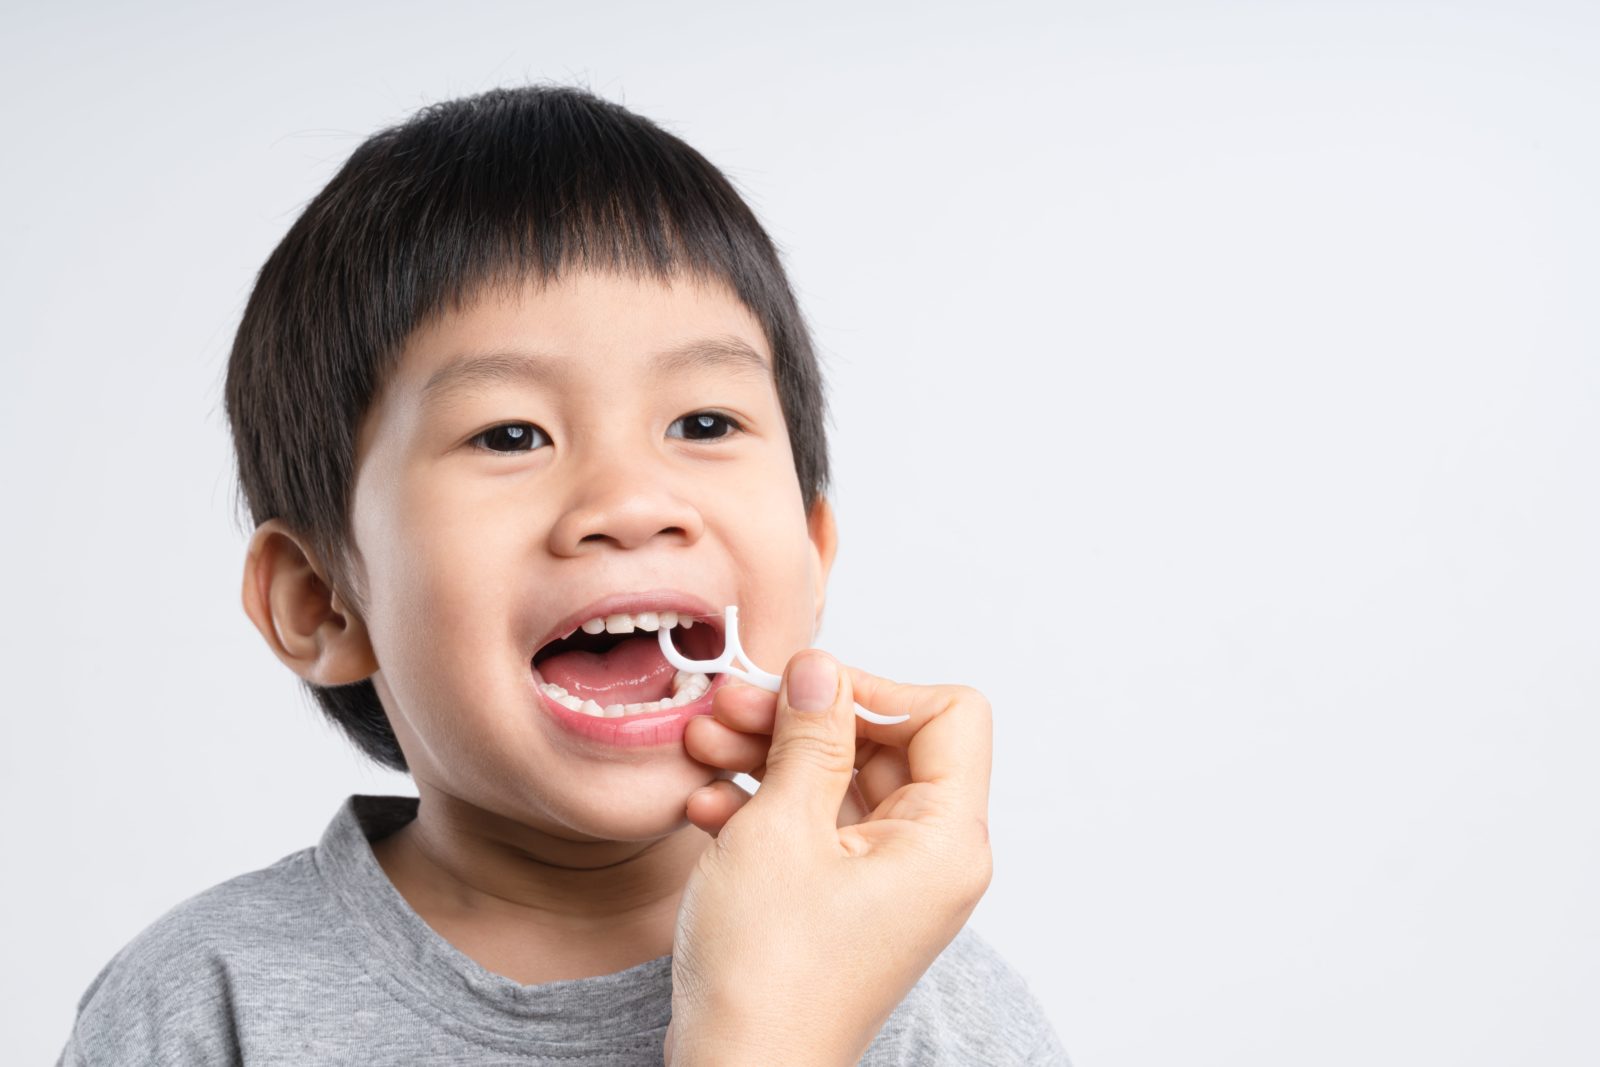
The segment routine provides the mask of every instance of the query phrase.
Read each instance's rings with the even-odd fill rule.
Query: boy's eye
[[[485,442],[481,447],[494,452],[509,452],[530,451],[540,445],[551,443],[548,435],[535,425],[523,423],[511,423],[493,427],[481,432],[471,439],[470,443]]]
[[[673,433],[669,427],[669,436],[677,436],[692,440],[712,440],[729,436],[743,428],[731,417],[715,412],[700,412],[681,417],[673,422],[672,427],[684,426],[684,433]]]

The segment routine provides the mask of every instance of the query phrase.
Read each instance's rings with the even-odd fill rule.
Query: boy
[[[61,1063],[821,1063],[1066,1063],[1056,1039],[1022,981],[962,924],[987,882],[987,742],[971,691],[893,685],[810,652],[837,538],[828,502],[822,378],[772,243],[724,177],[689,146],[622,108],[575,89],[524,87],[435,105],[362,144],[267,259],[239,326],[225,386],[243,497],[256,523],[245,569],[243,605],[265,640],[362,752],[415,778],[419,798],[350,796],[316,845],[184,901],[119,952],[87,989]],[[661,629],[693,660],[720,652],[727,605],[739,605],[742,642],[758,666],[788,664],[780,696],[670,667],[658,643]],[[807,778],[832,781],[822,850],[799,812],[819,794]],[[913,714],[905,727],[851,726],[852,696],[876,712]],[[895,867],[850,858],[913,840]],[[739,770],[766,777],[753,800],[728,780]],[[962,765],[960,737],[982,753],[981,768]],[[951,832],[915,840],[920,819]]]

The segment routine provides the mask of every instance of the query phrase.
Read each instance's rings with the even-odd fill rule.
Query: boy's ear
[[[375,673],[378,667],[364,623],[328,586],[308,547],[286,524],[275,518],[259,525],[247,549],[242,591],[243,608],[278,658],[304,679],[319,686],[336,686],[359,681]]]
[[[834,514],[827,496],[818,495],[808,516],[808,532],[816,556],[815,625],[819,627],[825,601],[827,580],[836,554],[838,537]]]

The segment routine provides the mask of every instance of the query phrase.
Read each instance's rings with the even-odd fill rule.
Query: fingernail
[[[821,653],[810,653],[801,656],[791,671],[788,680],[788,704],[794,710],[804,712],[819,712],[831,707],[837,693],[839,681],[837,667],[831,657]]]

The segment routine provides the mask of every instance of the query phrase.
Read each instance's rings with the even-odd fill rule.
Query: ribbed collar
[[[568,1053],[659,1046],[670,1017],[671,956],[663,956],[612,974],[526,986],[486,969],[440,936],[411,907],[386,876],[370,845],[417,817],[417,797],[349,795],[325,831],[314,853],[315,865],[341,911],[334,933],[374,981],[434,1023],[479,1043],[490,1043],[511,1052],[543,1051]]]

